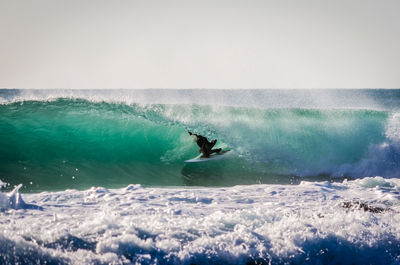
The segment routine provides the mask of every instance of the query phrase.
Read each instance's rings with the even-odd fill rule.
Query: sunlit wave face
[[[196,135],[192,135],[192,138],[193,142],[197,142],[197,136]]]

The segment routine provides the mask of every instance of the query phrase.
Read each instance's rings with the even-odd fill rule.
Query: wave
[[[217,106],[186,104],[134,104],[97,102],[81,99],[68,99],[62,98],[51,101],[21,101],[0,105],[0,179],[13,185],[24,183],[24,190],[56,190],[68,188],[87,188],[93,186],[121,187],[130,183],[157,186],[176,186],[185,185],[208,186],[227,186],[241,184],[268,183],[291,183],[304,179],[323,179],[372,176],[399,177],[400,145],[400,116],[398,112],[357,109],[308,109],[290,108],[260,109],[244,107]],[[190,130],[204,135],[211,139],[218,139],[218,146],[231,148],[236,153],[228,159],[214,162],[187,165],[183,161],[198,155],[198,148],[186,132]]]

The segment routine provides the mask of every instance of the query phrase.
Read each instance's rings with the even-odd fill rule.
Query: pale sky
[[[97,0],[0,0],[0,88],[400,88],[400,0],[305,0],[247,1],[203,0],[191,1],[147,0],[143,1]]]

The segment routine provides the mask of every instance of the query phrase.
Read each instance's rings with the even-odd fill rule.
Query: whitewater
[[[375,90],[371,89],[349,90],[179,90],[65,90],[1,89],[0,94],[0,177],[2,189],[0,196],[0,263],[5,264],[318,264],[400,264],[399,198],[400,182],[400,90]],[[189,135],[188,130],[218,141],[216,146],[234,150],[226,159],[203,163],[188,164],[183,161],[198,156],[198,148]]]

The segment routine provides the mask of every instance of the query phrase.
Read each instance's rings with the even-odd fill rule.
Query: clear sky
[[[191,1],[157,0],[131,1],[109,0],[0,0],[0,88],[7,88],[400,88],[400,0],[286,0],[266,1],[204,0]]]

